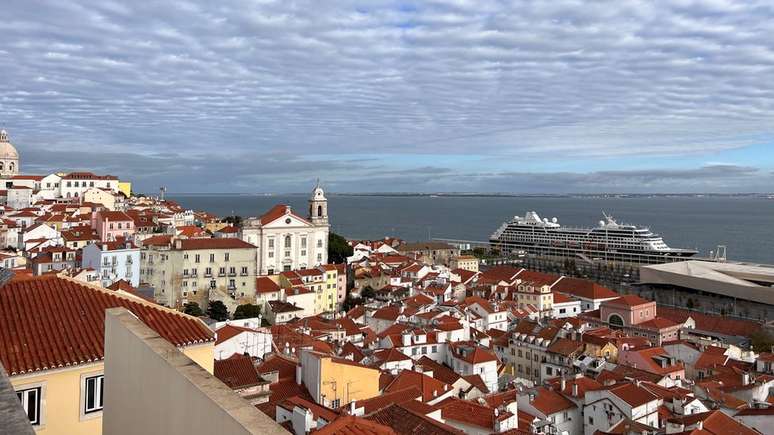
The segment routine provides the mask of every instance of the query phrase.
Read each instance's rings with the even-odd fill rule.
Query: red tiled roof
[[[257,371],[262,374],[277,371],[279,380],[294,380],[296,375],[296,370],[297,362],[290,360],[279,354],[275,353],[268,356],[264,361],[264,362],[257,366]]]
[[[670,422],[681,423],[687,426],[696,426],[698,422],[702,422],[702,430],[694,430],[686,433],[690,434],[713,435],[758,435],[758,432],[735,420],[731,417],[718,410],[708,411],[708,412],[683,416],[677,416],[669,419]]]
[[[624,401],[633,407],[637,407],[647,403],[658,399],[658,397],[646,389],[633,383],[627,382],[612,386],[609,390],[610,392]]]
[[[356,401],[355,406],[356,409],[363,408],[363,414],[369,414],[375,412],[394,404],[400,404],[408,401],[412,401],[421,398],[421,393],[417,387],[410,387],[405,389],[385,393],[368,399]]]
[[[648,300],[632,294],[623,295],[616,299],[609,301],[604,303],[608,304],[631,307],[652,303],[653,302]]]
[[[487,406],[453,397],[450,397],[436,404],[442,411],[442,417],[447,420],[452,420],[490,430],[494,430],[494,424],[495,418],[501,418],[507,414],[507,411],[502,413],[498,416],[495,416],[495,409]]]
[[[297,214],[292,210],[290,206],[283,204],[278,204],[273,207],[267,212],[259,218],[261,225],[266,225],[284,216],[289,214],[300,220],[304,222],[308,222],[306,219]]]
[[[409,388],[414,387],[420,388],[422,392],[422,401],[428,401],[432,400],[448,391],[450,387],[449,385],[426,375],[409,370],[403,370],[398,375],[384,390],[385,393],[392,392]]]
[[[254,249],[255,246],[240,239],[234,238],[204,238],[202,239],[182,239],[178,240],[182,250],[216,249]]]
[[[398,435],[392,428],[375,422],[367,420],[363,418],[352,416],[341,416],[333,422],[326,425],[320,429],[311,432],[311,434],[318,435]]]
[[[574,403],[560,394],[550,389],[543,387],[536,388],[536,394],[534,400],[529,404],[547,416],[555,413],[577,407]]]
[[[729,317],[701,313],[699,312],[675,308],[670,308],[663,306],[658,306],[658,316],[683,324],[689,317],[694,320],[697,330],[711,332],[726,335],[747,337],[754,332],[761,330],[762,326],[761,322],[728,318]]]
[[[459,435],[464,434],[464,432],[409,409],[407,409],[412,402],[401,404],[394,404],[366,417],[368,419],[390,427],[400,434],[444,435]]]
[[[559,292],[572,295],[586,299],[595,300],[616,298],[620,296],[619,294],[612,290],[588,280],[565,277],[552,286],[553,291]]]
[[[47,275],[37,277],[12,280],[0,289],[0,360],[11,375],[80,364],[104,359],[104,321],[106,308],[124,307],[130,310],[143,322],[173,344],[179,346],[201,343],[214,340],[214,334],[198,319],[134,298],[119,295],[115,292],[56,275]]]
[[[250,328],[240,327],[235,325],[227,324],[216,330],[216,345],[221,343],[243,332],[257,332]]]
[[[250,356],[235,354],[228,358],[214,361],[214,376],[223,382],[232,389],[240,389],[254,386],[264,382],[257,373]]]
[[[256,292],[260,294],[261,293],[272,293],[280,291],[280,286],[268,277],[264,276],[256,277]]]

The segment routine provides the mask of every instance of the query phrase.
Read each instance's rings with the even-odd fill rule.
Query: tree
[[[224,321],[228,319],[228,311],[226,306],[220,301],[210,301],[207,311],[207,315],[211,318],[217,321]]]
[[[349,295],[345,300],[343,304],[342,305],[342,310],[344,311],[348,311],[355,307],[356,306],[361,304],[364,302],[362,298],[355,297],[351,295]]]
[[[346,258],[353,255],[353,248],[350,246],[345,238],[332,232],[329,232],[328,241],[328,259],[329,263],[346,263]]]
[[[368,299],[372,299],[376,296],[375,293],[374,289],[369,285],[363,288],[360,293],[361,298],[368,300]]]
[[[255,318],[261,315],[261,308],[257,305],[248,303],[248,304],[239,305],[235,310],[233,316],[234,320],[251,318]]]
[[[228,216],[224,218],[223,217],[223,222],[231,224],[234,226],[240,226],[243,220],[241,216],[237,215],[232,215],[234,216]]]
[[[760,330],[755,332],[749,337],[751,342],[752,349],[756,352],[772,352],[774,344],[774,336],[770,333],[764,330]]]
[[[198,303],[194,302],[189,302],[184,305],[184,313],[196,317],[203,316],[204,314],[200,307]]]

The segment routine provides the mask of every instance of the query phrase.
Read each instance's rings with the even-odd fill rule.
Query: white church
[[[328,261],[327,251],[329,228],[327,199],[318,182],[313,191],[309,203],[308,215],[304,218],[288,205],[278,204],[258,218],[249,218],[244,221],[241,231],[241,239],[257,247],[257,270],[259,275],[271,275],[284,271],[309,268],[324,264]]]

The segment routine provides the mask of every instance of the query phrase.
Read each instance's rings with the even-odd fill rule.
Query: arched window
[[[0,171],[4,170],[4,163],[2,162],[0,162]]]
[[[12,162],[10,163],[9,164],[9,171],[13,172],[14,170],[14,163]]]
[[[322,205],[318,205],[317,211],[317,215],[318,217],[322,217],[323,215],[323,209]]]
[[[290,248],[291,246],[291,237],[290,235],[286,235],[285,237],[284,246],[286,248]]]
[[[622,318],[622,317],[617,314],[611,314],[609,317],[608,322],[611,327],[622,327],[624,326],[624,322]]]

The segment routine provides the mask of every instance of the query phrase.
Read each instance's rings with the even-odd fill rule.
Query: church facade
[[[10,143],[7,132],[4,130],[0,130],[0,178],[11,178],[19,174],[19,155],[15,147]]]
[[[272,275],[284,271],[309,268],[328,263],[328,254],[327,256],[329,228],[327,200],[323,190],[318,183],[315,187],[309,200],[308,214],[304,217],[287,205],[281,204],[275,206],[259,218],[248,218],[243,223],[241,231],[241,239],[257,247],[257,271],[259,275]]]

